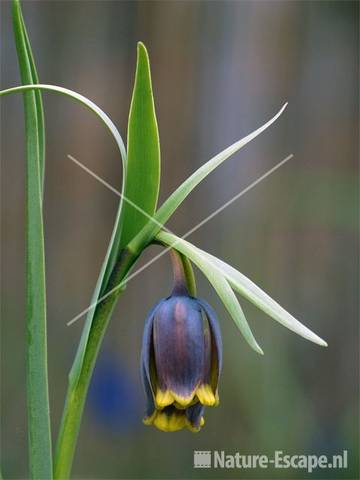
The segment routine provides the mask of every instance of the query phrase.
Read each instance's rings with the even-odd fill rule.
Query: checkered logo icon
[[[193,463],[194,468],[211,468],[211,451],[194,451],[194,465]]]

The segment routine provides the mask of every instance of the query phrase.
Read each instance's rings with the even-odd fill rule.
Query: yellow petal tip
[[[206,384],[201,384],[196,391],[196,394],[201,404],[208,406],[213,406],[217,405],[218,401],[218,400],[214,394],[212,389],[210,385]]]
[[[174,402],[174,398],[170,391],[168,390],[163,391],[159,389],[158,389],[156,393],[155,399],[155,403],[157,407],[161,409],[172,404]]]

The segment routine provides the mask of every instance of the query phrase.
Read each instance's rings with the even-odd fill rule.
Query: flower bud
[[[222,361],[222,346],[220,330],[215,313],[211,307],[205,302],[190,296],[184,291],[179,294],[177,290],[169,297],[160,301],[150,312],[145,323],[141,360],[141,368],[148,406],[144,423],[149,425],[153,425],[163,431],[175,431],[186,427],[192,431],[199,431],[204,422],[203,415],[205,406],[214,406],[218,404],[218,384]]]

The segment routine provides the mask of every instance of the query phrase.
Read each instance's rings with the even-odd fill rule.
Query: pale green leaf
[[[244,297],[281,324],[295,333],[321,346],[327,346],[326,342],[295,318],[260,288],[253,282],[234,268],[223,261],[205,252],[203,252],[211,262],[214,265],[218,267],[233,288]]]
[[[244,275],[225,262],[184,240],[172,234],[172,239],[175,244],[174,248],[186,246],[188,252],[192,252],[196,251],[198,255],[201,255],[204,261],[207,260],[214,270],[228,281],[231,287],[256,306],[266,313],[272,318],[290,330],[306,339],[311,341],[321,346],[327,346],[326,342],[295,318],[253,282]],[[156,236],[160,241],[161,239],[169,245],[168,241],[170,240],[169,233],[161,232]]]
[[[123,163],[123,168],[125,168],[126,160],[126,150],[121,136],[116,127],[107,114],[100,109],[96,104],[84,96],[78,93],[66,88],[54,85],[42,84],[33,84],[31,85],[24,85],[10,88],[0,91],[0,96],[4,96],[15,93],[40,90],[58,93],[72,98],[92,111],[100,118],[114,138],[121,155]]]
[[[191,244],[181,239],[175,235],[167,232],[162,231],[157,234],[157,240],[177,250],[182,254],[190,259],[204,274],[212,285],[237,326],[248,343],[257,353],[263,354],[262,350],[255,339],[250,328],[240,305],[228,282],[217,268],[212,265],[202,252]]]
[[[7,89],[0,91],[0,96],[23,92],[28,92],[27,95],[33,95],[32,90],[39,91],[43,90],[64,95],[73,99],[80,103],[97,115],[111,134],[115,141],[120,153],[122,161],[123,177],[125,177],[126,163],[126,150],[121,136],[116,127],[109,117],[93,102],[82,95],[66,88],[52,85],[37,84],[35,85],[26,85]],[[120,202],[111,238],[108,248],[97,282],[92,298],[91,304],[95,304],[102,295],[105,289],[112,270],[119,253],[118,248],[121,234],[122,200]],[[77,382],[82,365],[90,330],[92,325],[93,316],[95,309],[91,308],[88,313],[75,359],[70,374],[70,380],[75,383]]]
[[[263,125],[242,139],[236,142],[215,156],[197,170],[175,190],[159,209],[154,216],[154,220],[150,220],[129,245],[130,250],[136,252],[141,252],[145,245],[152,241],[160,229],[167,221],[179,206],[191,192],[202,180],[227,159],[268,128],[271,124],[275,122],[287,106],[287,102],[275,116]]]

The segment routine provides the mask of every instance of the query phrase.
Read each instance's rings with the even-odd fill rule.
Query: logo
[[[211,468],[211,451],[194,451],[194,453],[193,464],[194,468]]]
[[[299,454],[289,455],[280,450],[275,451],[272,456],[261,454],[241,454],[238,452],[230,454],[224,451],[207,451],[194,451],[193,460],[193,468],[200,468],[229,469],[265,469],[269,468],[282,469],[302,469],[310,473],[317,469],[346,469],[348,466],[348,453],[346,449],[340,454],[330,456],[322,455],[309,455]]]

